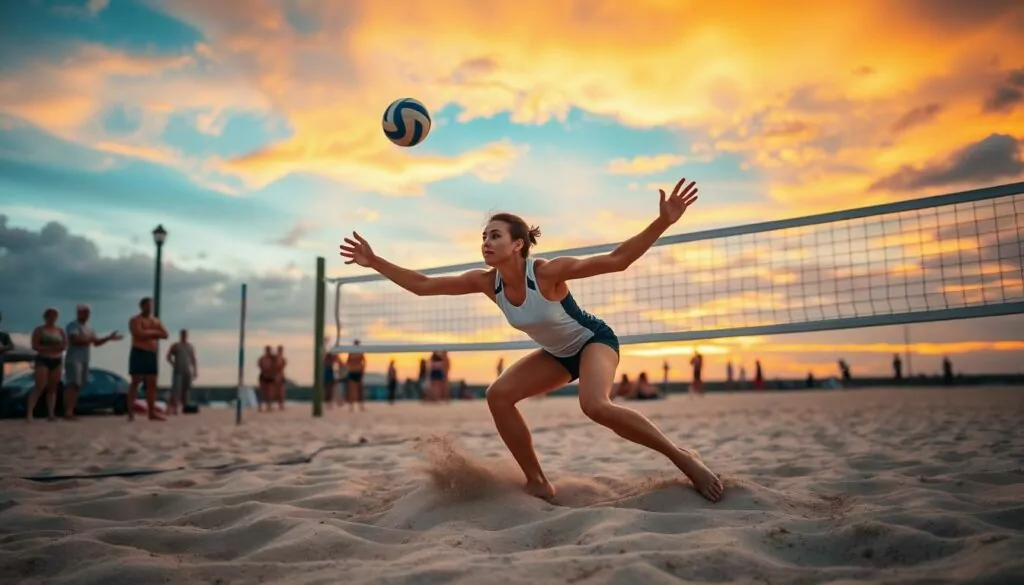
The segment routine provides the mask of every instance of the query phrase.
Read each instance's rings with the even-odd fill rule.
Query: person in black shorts
[[[47,399],[48,421],[56,420],[55,415],[58,387],[62,373],[63,355],[67,347],[67,337],[63,328],[56,324],[59,315],[58,311],[53,308],[47,308],[43,313],[44,324],[38,327],[33,331],[31,344],[36,356],[34,360],[35,374],[35,385],[27,400],[27,420],[32,421],[35,408],[39,398],[45,389]]]
[[[128,394],[128,421],[134,420],[134,406],[139,384],[145,385],[148,419],[161,421],[166,420],[155,408],[159,360],[157,353],[159,340],[169,338],[168,333],[159,319],[152,315],[152,301],[147,297],[139,302],[140,312],[129,320],[129,329],[132,341],[129,357],[129,372],[131,379]]]
[[[481,233],[480,248],[486,268],[472,269],[457,275],[432,276],[398,266],[376,255],[369,243],[355,231],[340,246],[340,254],[347,262],[372,269],[405,290],[419,296],[483,295],[496,304],[509,326],[525,334],[540,346],[517,361],[487,388],[487,403],[497,432],[525,476],[525,492],[550,501],[557,492],[545,475],[533,446],[530,430],[516,405],[526,398],[549,393],[579,379],[576,390],[583,414],[620,436],[660,453],[689,478],[696,490],[711,502],[720,501],[724,489],[720,478],[711,471],[696,452],[678,446],[640,412],[612,403],[608,395],[619,364],[618,340],[613,330],[601,319],[583,310],[573,298],[568,281],[622,272],[639,259],[697,198],[696,184],[682,179],[668,195],[661,189],[658,216],[643,230],[606,253],[579,257],[565,256],[549,260],[529,258],[530,247],[536,244],[541,230],[512,213],[493,213]]]

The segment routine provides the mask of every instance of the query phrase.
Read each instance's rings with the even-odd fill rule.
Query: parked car
[[[75,413],[80,415],[111,411],[115,414],[122,415],[127,413],[127,394],[129,381],[121,375],[102,368],[90,368],[85,386],[80,391]],[[34,372],[29,370],[16,373],[6,380],[0,390],[0,418],[24,417],[26,413],[27,398],[34,386]],[[37,403],[34,413],[35,418],[43,418],[47,416],[45,391]],[[62,380],[58,385],[57,415],[62,415],[64,411],[64,385]]]

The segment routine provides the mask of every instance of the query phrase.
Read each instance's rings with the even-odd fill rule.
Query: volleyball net
[[[627,271],[569,282],[580,307],[608,321],[624,344],[680,341],[829,330],[1024,313],[1024,182],[969,191],[816,215],[663,237]],[[352,340],[360,339],[359,351],[374,353],[530,349],[536,345],[523,334],[509,327],[497,307],[483,295],[448,297],[417,297],[375,274],[326,280],[335,285],[335,352],[353,351]],[[582,257],[610,252],[618,243],[536,254],[543,259],[570,255]],[[428,275],[454,274],[485,266],[481,261],[421,270]]]

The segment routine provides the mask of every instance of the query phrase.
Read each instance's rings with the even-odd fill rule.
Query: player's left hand
[[[677,184],[670,195],[666,196],[665,190],[660,189],[660,218],[671,225],[678,221],[685,212],[688,207],[697,201],[697,194],[698,190],[695,185],[695,181],[692,181],[683,188],[686,179],[682,178]]]

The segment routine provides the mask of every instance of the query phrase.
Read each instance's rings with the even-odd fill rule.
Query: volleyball
[[[429,133],[431,128],[431,117],[425,106],[420,102],[412,98],[401,98],[391,103],[384,112],[382,123],[383,130],[388,139],[395,144],[402,147],[410,147],[415,146],[423,141]]]

